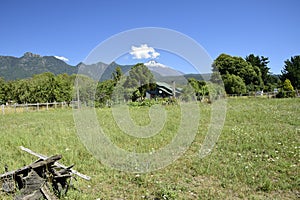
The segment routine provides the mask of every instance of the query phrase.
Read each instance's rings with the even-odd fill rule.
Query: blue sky
[[[141,1],[137,0],[101,0],[97,1],[57,0],[28,0],[24,1],[3,0],[0,7],[0,55],[21,56],[28,51],[42,55],[53,55],[65,57],[69,59],[68,63],[74,65],[84,60],[95,47],[108,38],[121,32],[131,29],[145,27],[161,27],[176,30],[190,37],[203,46],[210,56],[214,59],[221,53],[244,57],[251,53],[262,56],[269,57],[271,72],[280,73],[286,59],[300,54],[300,14],[299,10],[300,0],[250,0],[246,1],[240,0],[211,0],[207,1],[195,0],[176,1],[162,0]],[[166,65],[173,65],[172,61],[164,60],[162,52],[157,61],[164,61]],[[186,71],[180,65],[181,71]]]

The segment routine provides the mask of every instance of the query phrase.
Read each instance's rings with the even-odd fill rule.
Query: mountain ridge
[[[0,77],[2,77],[6,80],[14,80],[18,79],[29,78],[33,76],[34,74],[38,74],[46,72],[51,72],[55,75],[65,73],[70,74],[77,73],[78,67],[69,65],[63,61],[52,56],[41,56],[37,54],[34,54],[30,52],[26,52],[23,56],[19,57],[7,56],[0,56]]]
[[[29,52],[25,52],[23,56],[19,57],[9,56],[0,56],[0,76],[6,80],[13,80],[29,78],[36,74],[42,74],[40,73],[50,72],[56,75],[65,73],[70,75],[80,73],[80,68],[84,72],[96,79],[101,76],[100,81],[107,80],[112,78],[112,74],[118,66],[120,66],[124,74],[128,73],[134,65],[120,65],[114,62],[113,61],[110,65],[100,62],[94,64],[88,65],[81,62],[74,66],[68,64],[64,61],[53,56],[43,56]],[[200,75],[193,75],[185,74],[155,61],[150,61],[144,65],[146,65],[154,75],[155,79],[158,81],[164,81],[169,82],[175,79],[179,79],[181,80],[186,79],[191,76],[197,79],[202,79]],[[104,70],[102,74],[99,74],[99,68]]]

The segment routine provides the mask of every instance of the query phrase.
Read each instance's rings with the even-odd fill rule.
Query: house
[[[164,98],[177,97],[181,95],[181,90],[180,88],[176,88],[175,83],[174,81],[173,84],[174,85],[171,85],[165,82],[156,82],[156,85],[155,89],[151,90],[148,90],[146,93],[146,98],[155,98],[159,97]]]

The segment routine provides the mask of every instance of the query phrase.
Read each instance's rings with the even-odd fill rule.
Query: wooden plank
[[[54,164],[56,161],[61,159],[63,157],[60,155],[54,155],[56,156],[52,156],[44,160],[32,163],[30,166],[33,170],[34,169],[44,166],[48,166]]]
[[[58,198],[50,192],[50,191],[46,184],[42,184],[44,185],[40,188],[40,190],[44,196],[47,200],[58,200]]]
[[[29,165],[27,166],[25,166],[17,170],[12,171],[8,172],[5,173],[0,175],[0,179],[1,179],[11,176],[17,175],[22,173],[26,171],[29,171],[31,168]]]
[[[27,152],[28,153],[29,153],[44,160],[48,158],[48,157],[38,153],[34,152],[31,150],[22,146],[20,146],[20,149]],[[90,180],[92,178],[88,176],[80,173],[78,171],[71,169],[70,168],[71,173],[72,173],[86,180]],[[69,168],[68,167],[58,162],[55,162],[54,164],[55,166],[60,167],[65,169]]]
[[[54,163],[58,160],[62,158],[62,156],[60,155],[56,155],[45,159],[39,160],[36,161],[31,164],[18,169],[13,171],[7,172],[3,174],[0,175],[0,179],[2,179],[8,177],[17,175],[30,171],[31,169],[35,169],[43,166],[50,165]]]

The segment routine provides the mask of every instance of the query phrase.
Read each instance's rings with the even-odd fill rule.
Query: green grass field
[[[163,169],[144,174],[134,174],[116,170],[102,164],[87,151],[77,136],[72,109],[61,109],[45,111],[0,115],[0,173],[4,172],[4,164],[8,165],[10,170],[16,169],[35,161],[35,157],[18,149],[21,145],[45,155],[62,154],[64,158],[60,161],[66,165],[76,164],[74,169],[92,177],[92,181],[86,181],[79,178],[74,183],[75,189],[71,190],[64,199],[216,199],[299,199],[300,193],[300,98],[288,99],[242,98],[229,98],[227,102],[227,115],[221,136],[211,154],[202,159],[198,156],[199,149],[205,137],[210,119],[211,104],[199,104],[201,111],[200,125],[195,140],[182,157]],[[129,151],[147,152],[158,149],[171,141],[176,131],[180,113],[178,106],[167,106],[166,110],[169,118],[161,134],[148,139],[136,139],[122,133],[114,122],[113,117],[109,108],[97,110],[97,116],[105,131],[112,131],[108,135],[115,144]],[[133,107],[130,111],[137,124],[146,125],[150,120],[148,116],[148,108]],[[12,197],[0,192],[0,199],[12,199]]]

